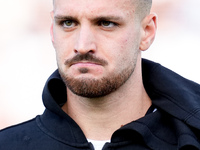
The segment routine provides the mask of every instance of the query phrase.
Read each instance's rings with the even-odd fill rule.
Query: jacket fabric
[[[200,149],[200,87],[198,84],[184,78],[157,63],[152,62],[148,60],[143,59],[142,62],[143,82],[146,90],[151,99],[153,104],[145,116],[122,127],[113,133],[110,143],[106,143],[103,148],[103,150],[165,150],[196,150]],[[73,119],[68,116],[60,107],[66,102],[67,98],[66,88],[57,70],[55,71],[47,81],[43,91],[43,101],[46,108],[43,114],[38,116],[35,118],[26,122],[4,129],[0,131],[0,150],[94,150],[92,143],[88,142],[80,127],[76,123]],[[155,108],[156,107],[157,111],[153,113],[150,109]]]

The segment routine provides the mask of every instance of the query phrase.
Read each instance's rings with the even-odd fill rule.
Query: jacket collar
[[[163,67],[159,64],[143,59],[142,62],[143,80],[145,88],[152,100],[154,105],[162,111],[175,117],[185,122],[189,125],[199,129],[200,120],[199,115],[200,117],[200,100],[199,102],[200,89],[199,85],[191,81],[187,80],[168,69]],[[58,140],[60,135],[72,135],[70,136],[63,136],[60,140],[68,144],[75,146],[79,145],[80,146],[86,146],[87,141],[81,129],[60,107],[65,103],[67,99],[66,88],[59,74],[57,69],[50,77],[47,82],[44,88],[43,95],[43,102],[46,108],[47,108],[45,112],[41,117],[41,122],[49,129],[43,129],[49,134],[53,136]],[[153,143],[155,147],[159,140],[151,132],[147,132],[148,128],[147,126],[142,129],[146,128],[146,132],[136,131],[138,126],[138,131],[143,123],[144,125],[143,118],[142,119],[132,123],[122,128],[113,135],[113,142],[117,142],[117,134],[122,130],[130,129],[134,132],[138,132],[143,138],[148,135],[155,140],[145,141],[151,145]],[[54,115],[58,116],[51,119],[49,118]],[[157,111],[157,112],[150,115],[155,115],[161,111]],[[157,124],[160,125],[161,122],[157,120]],[[60,124],[54,124],[54,122],[60,122]],[[158,142],[163,145],[162,140]],[[48,132],[51,131],[51,133]]]
[[[200,125],[199,127],[200,121],[200,87],[198,84],[184,78],[172,71],[164,67],[159,64],[152,62],[148,60],[143,60],[142,64],[143,80],[146,91],[153,101],[153,104],[177,118],[196,128],[200,129]]]
[[[164,67],[157,63],[144,59],[142,61],[142,68],[143,80],[146,91],[153,101],[153,104],[165,111],[185,122],[190,125],[196,128],[200,128],[199,126],[200,122],[200,87],[198,84],[184,78],[172,71]],[[65,85],[62,80],[57,69],[50,77],[47,82],[44,88],[43,95],[43,100],[45,107],[51,110],[60,112],[60,105],[64,104],[67,98],[66,94]]]

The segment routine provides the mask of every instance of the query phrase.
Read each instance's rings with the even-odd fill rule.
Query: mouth
[[[95,62],[87,61],[81,61],[79,62],[72,62],[74,63],[70,64],[70,67],[76,65],[77,66],[84,67],[97,66],[98,64],[98,66],[102,64],[100,64]]]

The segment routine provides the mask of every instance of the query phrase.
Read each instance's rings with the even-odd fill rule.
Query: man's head
[[[80,96],[87,97],[99,97],[107,95],[115,91],[138,74],[140,70],[139,68],[140,50],[146,50],[152,43],[155,35],[156,25],[156,16],[153,14],[149,14],[151,6],[151,0],[72,0],[54,0],[54,11],[52,12],[53,22],[51,30],[52,39],[56,52],[59,71],[68,88],[74,93]]]

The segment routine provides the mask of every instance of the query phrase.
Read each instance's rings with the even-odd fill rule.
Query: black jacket
[[[113,134],[111,139],[111,143],[106,143],[103,149],[106,150],[145,150],[149,149],[158,150],[175,150],[179,149],[184,150],[193,150],[200,149],[200,87],[199,85],[180,76],[156,63],[146,60],[142,60],[143,76],[143,80],[145,88],[152,100],[153,104],[157,109],[157,111],[153,113],[149,113],[144,117],[136,121],[134,121],[122,127]],[[46,108],[45,112],[41,115],[31,120],[18,125],[13,126],[0,131],[0,150],[93,150],[93,145],[88,142],[79,126],[65,113],[64,113],[60,107],[66,102],[66,89],[65,85],[61,79],[58,71],[55,71],[48,80],[44,88],[43,95],[43,101]]]

